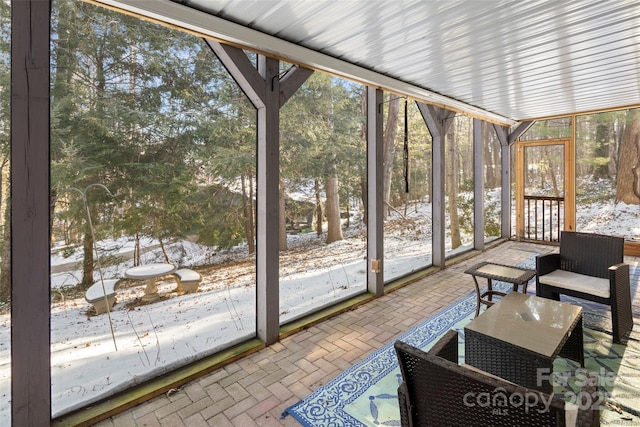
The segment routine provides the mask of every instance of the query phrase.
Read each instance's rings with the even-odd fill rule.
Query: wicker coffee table
[[[522,285],[522,293],[526,293],[528,282],[536,275],[536,271],[531,269],[527,269],[490,262],[481,262],[466,270],[465,273],[472,275],[476,287],[477,303],[475,316],[477,317],[482,303],[488,306],[494,305],[493,296],[505,296],[506,293],[492,289],[492,281],[497,280],[513,284],[513,292],[517,291],[519,286]],[[481,292],[477,277],[487,278],[488,286],[487,291]]]
[[[547,380],[553,371],[553,361],[558,355],[577,361],[584,368],[582,313],[582,307],[516,292],[507,294],[492,307],[470,322],[465,328],[465,363],[520,385],[549,393],[552,393],[552,383]]]

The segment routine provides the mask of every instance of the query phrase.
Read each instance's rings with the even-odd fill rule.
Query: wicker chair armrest
[[[550,253],[552,254],[540,255],[536,257],[536,271],[538,276],[547,274],[555,270],[559,269],[561,264],[560,260],[561,260],[560,254],[556,253]]]
[[[630,265],[625,263],[621,263],[616,265],[609,267],[609,279],[611,282],[611,295],[612,299],[616,299],[618,301],[630,301]]]
[[[614,342],[620,342],[626,332],[632,328],[634,323],[633,318],[633,312],[631,300],[630,277],[630,265],[625,263],[620,263],[608,268],[610,286],[612,314],[614,317]]]
[[[628,279],[629,275],[629,272],[630,268],[629,264],[625,263],[620,263],[609,267],[609,270],[613,271],[617,271],[620,270],[620,273],[627,276]]]
[[[458,362],[458,335],[457,331],[453,330],[448,330],[443,336],[429,351],[429,354],[439,357],[457,364]]]

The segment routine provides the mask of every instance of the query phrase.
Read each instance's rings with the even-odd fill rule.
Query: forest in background
[[[73,188],[85,192],[97,239],[126,235],[155,238],[162,244],[195,236],[200,243],[224,249],[246,242],[249,252],[255,251],[256,112],[204,41],[193,36],[78,1],[55,1],[53,5],[51,45],[51,173],[52,241],[63,241],[70,252],[80,244],[85,250],[82,289],[93,283],[93,243],[82,202]],[[299,227],[298,216],[315,217],[307,222],[319,234],[323,223],[328,225],[327,242],[341,239],[340,216],[350,217],[350,210],[364,210],[366,190],[364,91],[363,86],[316,72],[281,110],[281,199],[280,250],[286,250],[286,233]],[[590,180],[610,180],[616,201],[639,204],[640,112],[635,110],[588,115],[577,121],[577,153],[578,197],[588,198]],[[385,190],[386,209],[397,209],[419,200],[430,201],[431,175],[431,138],[413,102],[406,104],[405,118],[402,99],[387,95],[385,102],[385,159]],[[461,245],[459,227],[473,227],[473,221],[459,221],[468,206],[457,206],[459,193],[473,188],[472,119],[458,115],[446,138],[446,188],[453,248]],[[0,300],[7,301],[10,291],[10,239],[8,223],[9,115],[10,4],[0,1],[2,68],[0,72],[0,174],[2,193],[2,261],[0,279]],[[553,120],[538,123],[526,133],[535,139],[564,136],[567,126]],[[485,150],[485,186],[500,186],[498,149]],[[407,192],[404,174],[411,174],[412,184]],[[93,184],[105,185],[113,196]],[[410,155],[404,156],[405,138]],[[133,259],[138,257],[143,248],[138,247]],[[490,125],[483,131],[490,136]]]

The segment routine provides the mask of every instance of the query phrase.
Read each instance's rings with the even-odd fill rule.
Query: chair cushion
[[[593,295],[604,298],[610,298],[610,280],[557,269],[546,275],[539,276],[539,282],[541,283],[579,292]]]
[[[577,422],[579,406],[574,403],[570,402],[565,402],[565,425],[568,427],[572,427],[576,426]]]

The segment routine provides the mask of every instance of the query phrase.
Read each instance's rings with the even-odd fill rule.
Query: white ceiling
[[[97,0],[106,4],[243,47],[322,70],[487,119],[506,123],[527,119],[627,106],[640,106],[640,0],[583,0],[539,1],[465,0],[440,1],[428,0],[132,0]]]

